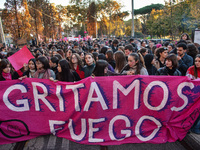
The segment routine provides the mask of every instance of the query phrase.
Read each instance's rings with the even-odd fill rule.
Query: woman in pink
[[[195,58],[195,65],[190,67],[191,68],[188,68],[186,75],[187,76],[194,80],[195,79],[196,79],[200,78],[200,54],[197,54]]]
[[[11,80],[12,80],[11,67],[10,62],[6,59],[2,59],[0,62],[0,81]]]

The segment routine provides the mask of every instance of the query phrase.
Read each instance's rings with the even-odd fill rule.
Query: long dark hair
[[[28,62],[28,64],[31,60],[34,64],[36,72],[37,71],[36,60],[35,58],[31,58]],[[30,71],[30,68],[28,68],[28,71]]]
[[[58,64],[60,64],[61,68],[62,71],[58,73],[58,77],[57,77],[59,81],[74,82],[74,77],[71,70],[70,66],[67,60],[65,59],[63,59],[59,61]]]
[[[5,80],[2,75],[3,69],[5,69],[9,63],[9,66],[10,64],[10,62],[6,59],[2,59],[0,62],[0,81],[1,81]],[[12,66],[10,66],[10,67],[11,67]]]
[[[43,65],[43,68],[46,70],[50,68],[49,62],[47,58],[45,56],[41,56],[37,58],[36,61],[40,61]]]
[[[121,51],[118,51],[114,53],[114,56],[116,64],[115,70],[116,68],[120,73],[121,71],[126,64],[127,62],[126,63],[126,58],[125,54]]]
[[[112,50],[108,50],[106,53],[107,57],[108,55],[107,61],[110,62],[114,60],[113,55],[113,51]]]
[[[197,69],[196,65],[194,65],[194,75],[197,80],[198,75],[197,70]],[[196,60],[197,57],[200,58],[200,54],[197,54],[195,58]]]
[[[139,74],[140,74],[140,72],[143,66],[143,62],[141,62],[140,56],[136,53],[132,53],[128,55],[133,57],[135,61],[138,61],[136,64],[137,69],[136,67],[136,73]]]
[[[105,76],[105,75],[104,71],[107,66],[108,66],[108,62],[104,60],[98,60],[96,63],[96,65],[94,69],[93,74],[96,76]]]

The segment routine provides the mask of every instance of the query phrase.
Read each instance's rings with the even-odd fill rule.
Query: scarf
[[[176,68],[172,67],[174,68],[170,69],[167,67],[166,67],[168,74],[173,76],[175,71],[176,71]]]
[[[29,74],[29,78],[33,78],[34,77],[34,73],[37,71],[35,69],[31,70],[30,68],[29,72],[30,70]]]
[[[41,76],[40,78],[44,79],[48,79],[52,76],[51,75],[50,69],[44,70],[46,69],[40,69],[42,70],[37,70],[34,75],[34,78],[39,78],[39,77],[40,74],[43,74],[42,78]]]
[[[5,80],[12,80],[12,78],[11,73],[7,73],[3,72],[2,73],[3,78],[5,78]]]

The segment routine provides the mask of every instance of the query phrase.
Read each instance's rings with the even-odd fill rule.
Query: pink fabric
[[[160,44],[156,44],[157,49],[158,48],[162,47],[162,45]]]
[[[31,58],[35,58],[34,57],[26,46],[23,47],[23,48],[14,54],[12,56],[8,57],[8,59],[14,68],[15,70],[19,70],[23,67],[24,63],[28,64],[28,62]]]
[[[2,75],[5,80],[12,80],[12,78],[11,73],[8,73],[2,72]]]
[[[82,144],[107,145],[117,145],[127,143],[161,143],[172,142],[183,139],[192,125],[200,114],[200,80],[191,80],[186,77],[164,76],[114,76],[110,77],[90,77],[75,83],[59,82],[54,82],[49,80],[41,79],[27,78],[21,81],[20,80],[0,81],[0,115],[0,132],[0,144],[4,144],[31,139],[35,137],[52,133],[59,137],[62,137],[76,142]]]

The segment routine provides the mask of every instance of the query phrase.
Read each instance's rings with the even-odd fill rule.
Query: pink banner
[[[25,62],[27,64],[30,59],[33,58],[34,58],[34,57],[27,47],[25,45],[23,48],[14,54],[12,56],[8,57],[8,59],[16,71],[20,70],[23,66]]]
[[[75,83],[59,82],[53,82],[49,80],[35,79],[30,79],[6,81],[1,81],[0,86],[0,144],[4,144],[31,139],[42,135],[51,134],[71,140],[81,144],[116,145],[127,143],[161,143],[172,142],[183,139],[192,125],[200,114],[200,80],[192,81],[185,77],[146,76],[122,76],[120,77],[98,77],[92,78],[90,77]]]

